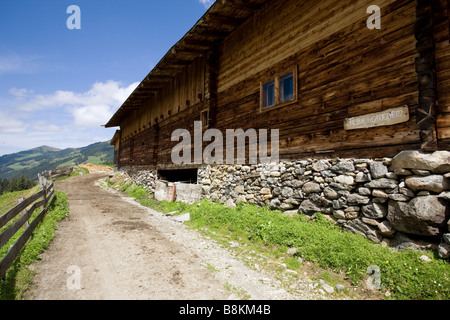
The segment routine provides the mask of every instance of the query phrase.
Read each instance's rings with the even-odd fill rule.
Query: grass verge
[[[63,193],[55,190],[55,199],[50,207],[48,212],[43,219],[32,235],[25,246],[20,253],[11,267],[7,272],[4,280],[0,280],[0,300],[21,300],[25,292],[31,285],[34,273],[28,266],[38,259],[40,254],[46,249],[56,235],[55,231],[57,227],[57,222],[65,218],[69,211],[67,196]],[[0,249],[0,259],[5,255],[9,247],[8,243]],[[19,231],[10,241],[14,242],[20,235]],[[38,214],[37,209],[32,218]]]
[[[300,269],[305,262],[311,263],[316,267],[321,267],[321,275],[341,274],[354,285],[362,285],[372,278],[366,272],[376,266],[379,270],[381,285],[381,292],[386,299],[450,300],[450,262],[438,258],[435,253],[409,250],[397,251],[376,244],[357,234],[350,233],[333,224],[319,214],[314,221],[301,214],[293,218],[264,207],[240,203],[234,208],[228,208],[221,204],[205,200],[192,205],[180,202],[171,203],[152,199],[143,188],[125,184],[120,189],[143,205],[165,213],[176,211],[180,214],[189,212],[191,219],[187,224],[191,227],[224,239],[228,242],[234,240],[258,252],[264,252],[276,258],[285,257],[288,248],[297,248],[295,256],[284,259],[287,268]],[[419,259],[423,255],[428,256],[432,261],[426,262]]]

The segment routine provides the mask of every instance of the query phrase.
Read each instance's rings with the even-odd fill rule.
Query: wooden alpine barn
[[[203,121],[205,128],[215,128],[223,131],[234,128],[280,129],[280,158],[297,159],[323,157],[368,157],[395,156],[400,150],[419,149],[430,151],[450,148],[450,57],[448,0],[420,1],[379,1],[381,29],[368,28],[371,13],[366,11],[374,1],[360,0],[339,1],[255,0],[225,0],[216,2],[180,41],[173,46],[130,96],[105,126],[120,128],[113,141],[117,152],[117,167],[141,169],[160,168],[172,168],[171,150],[178,143],[170,141],[172,132],[180,127],[193,131],[194,121]],[[360,117],[397,108],[407,109],[399,123],[380,125],[376,123],[367,125]],[[347,126],[346,122],[356,119],[363,126]]]
[[[388,242],[393,246],[404,247],[411,237],[420,237],[430,241],[426,248],[440,248],[439,256],[450,258],[450,244],[444,243],[443,234],[450,231],[450,151],[450,0],[319,0],[223,0],[215,2],[199,21],[165,55],[107,123],[105,127],[119,127],[111,142],[116,149],[115,168],[128,173],[136,184],[143,185],[159,200],[195,202],[204,198],[233,207],[240,201],[281,210],[287,215],[323,213],[348,230],[362,235],[375,242]],[[228,130],[242,130],[247,138],[244,164],[232,153],[231,162],[206,163],[201,156],[218,138],[204,139],[211,128],[225,137]],[[271,139],[266,147],[272,157],[276,150],[280,161],[250,163],[250,149],[261,143],[250,138],[251,131],[278,132],[277,145]],[[180,142],[171,136],[181,128],[191,136],[186,162],[174,163],[172,154]],[[200,142],[194,135],[199,131],[204,134]]]

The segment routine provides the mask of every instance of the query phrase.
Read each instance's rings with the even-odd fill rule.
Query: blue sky
[[[106,129],[100,126],[105,124],[128,96],[164,55],[201,17],[213,1],[206,0],[42,0],[2,0],[0,6],[0,155],[12,153],[44,145],[61,148],[85,146],[94,142],[110,140],[116,129]],[[72,16],[66,12],[69,5],[77,5],[81,11],[81,30],[68,30],[66,22]]]

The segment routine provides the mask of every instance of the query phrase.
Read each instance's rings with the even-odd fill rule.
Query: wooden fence
[[[31,235],[43,218],[47,212],[49,207],[54,199],[54,183],[47,180],[44,176],[38,175],[41,189],[40,191],[28,198],[20,201],[18,205],[11,209],[0,217],[0,229],[2,228],[10,221],[20,214],[20,218],[19,218],[0,234],[0,248],[4,246],[23,226],[25,230],[15,243],[11,246],[9,250],[0,262],[0,279],[4,278],[8,269],[9,269]],[[31,223],[28,222],[34,212],[37,208],[41,208],[41,212],[37,215]]]

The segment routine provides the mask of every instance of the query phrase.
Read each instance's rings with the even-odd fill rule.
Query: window
[[[286,102],[294,99],[294,88],[293,73],[290,73],[280,77],[280,103]]]
[[[208,109],[201,111],[201,117],[202,127],[208,127],[209,123],[209,111]]]
[[[283,106],[297,101],[297,75],[296,68],[292,68],[288,73],[289,69],[286,69],[282,72],[271,79],[267,82],[261,82],[260,105],[260,110],[263,111],[266,109]]]
[[[272,106],[275,104],[275,82],[273,81],[270,82],[263,85],[263,106],[264,108]]]

